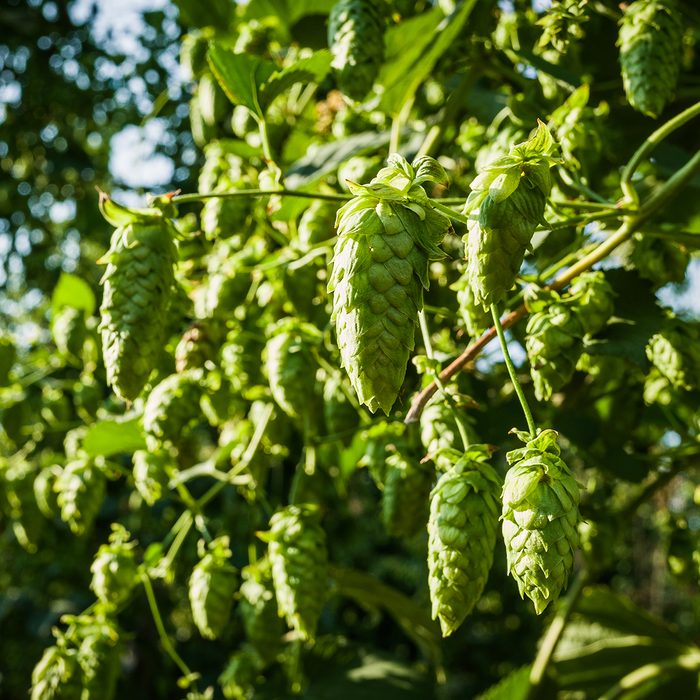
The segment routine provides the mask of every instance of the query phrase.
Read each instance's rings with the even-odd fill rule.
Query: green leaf
[[[220,42],[212,41],[209,46],[208,57],[211,68],[221,87],[232,103],[243,105],[259,117],[264,117],[260,103],[260,91],[262,86],[277,70],[275,64],[259,57],[241,53],[237,53]]]
[[[255,0],[255,2],[250,2],[245,6],[244,16],[246,20],[273,17],[279,21],[287,29],[301,18],[312,14],[327,15],[336,0],[280,0]]]
[[[51,302],[52,312],[54,315],[63,307],[68,306],[85,311],[85,316],[90,316],[94,313],[96,306],[96,299],[94,294],[88,283],[81,278],[75,275],[67,273],[62,273],[53,292]]]
[[[506,676],[497,684],[488,689],[482,694],[478,696],[477,700],[526,700],[529,687],[529,677],[532,666],[528,665],[515,670]]]
[[[100,421],[91,426],[88,430],[83,441],[83,448],[90,456],[109,456],[120,453],[132,453],[139,449],[145,449],[146,443],[140,430],[138,418],[130,418],[126,419],[112,419]]]

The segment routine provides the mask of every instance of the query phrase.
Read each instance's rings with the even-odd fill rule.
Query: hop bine
[[[437,246],[450,228],[450,220],[434,210],[422,186],[423,182],[446,182],[446,174],[440,165],[430,157],[422,157],[410,165],[400,156],[394,154],[389,157],[388,164],[368,185],[350,185],[354,198],[340,209],[337,217],[338,239],[334,248],[333,268],[328,288],[333,294],[333,313],[341,359],[360,401],[373,412],[381,408],[387,415],[395,402],[404,379],[409,356],[414,347],[416,322],[423,303],[423,290],[428,288],[428,261],[444,256]]]
[[[556,431],[548,429],[533,438],[523,433],[516,433],[527,445],[506,454],[511,467],[506,474],[502,494],[502,528],[506,549],[508,573],[516,580],[521,597],[526,596],[532,600],[537,614],[541,614],[566,586],[574,561],[574,551],[578,547],[579,499],[579,487],[568,467],[560,457]]]
[[[170,291],[174,281],[173,266],[177,256],[174,240],[177,231],[158,209],[129,210],[113,202],[105,195],[101,195],[100,204],[104,218],[117,227],[113,234],[109,251],[99,261],[108,265],[101,281],[104,287],[100,323],[103,353],[108,382],[122,399],[134,400],[144,387],[161,351],[167,310],[170,302]]]
[[[536,227],[545,222],[543,218],[546,201],[551,189],[550,168],[554,162],[551,154],[555,144],[545,125],[541,122],[529,140],[512,147],[508,155],[497,158],[481,170],[470,186],[472,191],[466,201],[464,213],[472,217],[465,240],[467,248],[467,274],[472,290],[475,303],[479,303],[486,309],[502,300],[513,285]]]

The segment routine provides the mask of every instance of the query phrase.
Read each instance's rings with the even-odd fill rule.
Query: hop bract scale
[[[332,275],[327,289],[333,294],[333,313],[341,359],[360,401],[373,412],[382,409],[387,415],[395,402],[404,379],[409,356],[414,347],[415,327],[423,302],[423,290],[429,287],[428,270],[429,261],[444,256],[438,246],[451,226],[448,218],[434,210],[422,186],[423,182],[446,182],[446,175],[440,165],[431,158],[423,157],[410,165],[400,156],[392,153],[387,164],[368,185],[350,185],[354,197],[338,211],[337,221],[338,237],[334,251]]]
[[[135,211],[119,206],[103,194],[100,199],[102,213],[108,221],[117,227],[113,234],[109,251],[99,261],[108,265],[101,281],[103,285],[103,300],[100,308],[101,318],[99,328],[101,332],[103,355],[108,382],[122,399],[134,400],[144,387],[162,349],[165,323],[174,277],[173,266],[177,256],[175,241],[176,230],[158,209]]]
[[[551,177],[549,171],[554,161],[551,155],[555,144],[546,126],[541,122],[530,139],[511,148],[508,155],[497,158],[482,169],[470,186],[471,190],[463,212],[471,217],[465,242],[467,246],[467,273],[475,301],[486,308],[503,300],[513,285],[536,227],[544,221],[543,217],[546,201],[551,189]]]
[[[428,532],[429,536],[428,551],[429,583],[433,619],[439,619],[443,636],[449,636],[458,628],[477,603],[484,589],[493,560],[493,554],[496,543],[500,508],[499,495],[501,480],[488,462],[491,450],[486,445],[471,445],[440,478],[432,491]]]
[[[538,615],[565,589],[574,563],[574,553],[578,546],[579,500],[580,496],[578,484],[560,455],[556,431],[547,429],[531,439],[527,434],[517,433],[526,445],[507,454],[507,459],[511,467],[506,474],[502,494],[502,530],[506,548],[508,573],[516,580],[522,598],[527,596],[533,603]]]
[[[316,506],[308,504],[288,506],[274,514],[270,521],[270,531],[260,534],[269,544],[268,554],[272,568],[272,575],[280,614],[284,616],[288,624],[303,639],[313,639],[327,593],[327,555],[325,534],[320,523],[320,513]]]

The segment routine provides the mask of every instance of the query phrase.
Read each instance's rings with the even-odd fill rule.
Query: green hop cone
[[[633,108],[652,118],[658,117],[674,94],[681,66],[683,46],[683,20],[678,5],[672,0],[637,0],[628,6],[620,23],[618,42],[624,88],[628,101]]]
[[[359,437],[364,448],[364,453],[358,462],[358,467],[366,467],[377,487],[382,491],[385,484],[387,468],[386,459],[392,451],[401,451],[407,444],[405,433],[406,427],[404,423],[399,421],[386,422],[382,421],[375,424],[359,433]]]
[[[642,278],[649,280],[657,287],[670,283],[680,283],[685,280],[687,268],[690,261],[690,254],[684,247],[673,241],[653,236],[641,234],[635,234],[632,239],[632,250],[628,261],[637,271]]]
[[[338,237],[334,251],[332,275],[328,287],[333,294],[333,311],[341,360],[361,403],[374,412],[381,408],[387,415],[395,402],[404,379],[410,354],[414,347],[417,318],[423,303],[423,289],[428,289],[428,262],[443,255],[437,246],[450,228],[450,220],[434,210],[421,184],[426,181],[445,182],[445,172],[434,159],[424,157],[410,165],[395,153],[389,157],[388,164],[368,186],[353,185],[354,198],[339,210],[337,219]]]
[[[189,598],[194,622],[202,636],[209,639],[219,638],[224,632],[228,624],[238,581],[237,569],[230,563],[231,552],[227,535],[211,541],[206,550],[200,542],[200,560],[193,570],[189,580]]]
[[[46,649],[41,658],[33,670],[32,675],[31,700],[82,700],[82,673],[78,659],[78,654],[76,650],[59,643]]]
[[[253,386],[261,383],[262,379],[260,368],[260,359],[263,349],[263,345],[257,333],[248,331],[240,323],[233,323],[219,351],[219,364],[225,376],[231,383],[236,391],[243,393]]]
[[[244,647],[233,653],[218,680],[224,696],[227,700],[249,700],[254,697],[254,686],[261,669],[261,659],[255,651]]]
[[[279,611],[286,619],[287,623],[303,639],[313,639],[328,590],[326,537],[320,523],[320,514],[317,507],[309,504],[289,506],[275,513],[270,520],[270,530],[263,536],[269,543],[268,555],[272,568],[272,575]]]
[[[536,312],[529,317],[526,329],[526,348],[537,399],[542,401],[547,400],[570,381],[574,373],[583,349],[584,329],[577,312],[577,307],[562,299],[554,292],[541,292],[536,300],[525,301],[529,309]]]
[[[340,435],[348,439],[359,423],[359,416],[343,390],[341,377],[336,374],[330,377],[325,381],[323,391],[323,410],[326,434],[330,436]]]
[[[11,522],[12,530],[19,544],[30,553],[35,552],[45,523],[42,513],[35,498],[34,484],[37,474],[37,466],[32,462],[21,459],[13,460],[6,465],[0,460],[0,483],[3,487],[3,509]]]
[[[143,426],[149,448],[155,453],[162,445],[178,445],[187,429],[201,419],[200,401],[203,391],[201,370],[189,370],[182,373],[170,375],[161,381],[149,394],[144,407]]]
[[[84,311],[71,306],[64,306],[55,315],[52,320],[51,329],[52,335],[57,348],[62,355],[73,358],[80,358],[87,335],[87,330]]]
[[[583,38],[584,34],[582,26],[589,18],[587,14],[587,0],[554,0],[551,6],[537,22],[543,29],[538,45],[541,48],[551,47],[559,53],[565,53],[571,41]]]
[[[431,493],[428,527],[428,553],[429,583],[433,619],[439,619],[443,636],[447,637],[459,627],[481,597],[492,564],[498,529],[500,508],[499,495],[501,481],[488,462],[490,451],[485,445],[471,445],[452,467],[441,476]]]
[[[57,495],[54,488],[56,481],[62,470],[61,466],[57,464],[45,467],[37,474],[34,480],[33,487],[35,499],[39,509],[44,516],[50,519],[58,514],[58,510]]]
[[[388,534],[397,537],[410,537],[424,527],[428,514],[429,496],[432,478],[431,470],[409,454],[395,453],[388,456],[386,460],[386,474],[382,499],[382,519]]]
[[[284,632],[284,625],[279,615],[272,577],[270,560],[266,558],[244,568],[242,572],[243,582],[240,588],[240,597],[238,609],[242,618],[247,640],[265,664],[271,663],[276,657],[282,645],[282,636]]]
[[[176,372],[182,373],[187,370],[200,368],[208,361],[212,361],[216,354],[218,347],[213,337],[213,330],[204,324],[198,322],[190,326],[183,334],[175,349],[175,362]]]
[[[168,492],[169,473],[172,468],[172,458],[165,451],[150,452],[143,450],[139,450],[133,453],[133,472],[134,484],[137,490],[147,504],[151,507]]]
[[[506,475],[502,495],[502,528],[506,549],[508,573],[516,580],[521,597],[526,596],[532,600],[537,614],[542,613],[549,603],[555,600],[566,586],[573,566],[575,550],[578,546],[579,500],[579,487],[569,469],[560,457],[556,430],[545,430],[533,439],[523,436],[526,446],[509,452],[506,456],[511,467]]]
[[[10,383],[10,372],[17,359],[17,352],[14,340],[11,335],[3,331],[0,331],[0,387],[8,386]]]
[[[105,493],[106,488],[105,477],[102,470],[96,461],[86,456],[79,456],[67,463],[57,479],[54,487],[58,495],[57,500],[61,518],[75,535],[81,535],[89,530],[101,506]]]
[[[91,587],[98,599],[103,603],[118,607],[128,601],[137,582],[138,569],[134,553],[135,542],[130,541],[130,534],[120,525],[112,523],[112,533],[109,538],[109,542],[100,546],[91,567],[92,576]]]
[[[243,197],[213,197],[206,201],[201,212],[201,228],[207,239],[213,241],[225,239],[234,239],[237,245],[241,244],[250,210],[250,199]],[[244,182],[234,182],[225,176],[217,184],[213,191],[219,193],[230,192],[247,187]]]
[[[278,406],[292,419],[308,421],[313,419],[315,401],[314,396],[315,388],[316,362],[311,351],[313,339],[317,330],[292,318],[286,318],[277,323],[273,328],[265,349],[265,366],[272,395]]]
[[[433,461],[438,470],[445,471],[451,467],[454,462],[451,456],[445,453],[445,450],[454,450],[462,445],[462,440],[457,422],[457,413],[471,444],[476,438],[472,425],[472,419],[465,411],[456,405],[451,406],[445,398],[440,396],[428,404],[420,415],[420,435],[422,444],[427,456]]]
[[[338,207],[337,203],[324,200],[314,200],[310,206],[303,212],[299,222],[297,233],[300,249],[308,250],[333,237],[335,228],[335,220]]]
[[[667,379],[674,388],[689,391],[700,388],[700,323],[680,322],[670,318],[666,326],[650,338],[646,348],[647,357],[661,375]]]
[[[116,685],[121,673],[120,655],[121,651],[119,632],[114,621],[106,617],[99,618],[88,618],[79,633],[80,641],[78,648],[78,660],[82,670],[82,683],[83,687],[81,700],[112,700],[115,695]]]
[[[103,355],[108,382],[120,398],[132,400],[137,397],[145,385],[163,347],[164,326],[174,278],[173,266],[177,253],[174,241],[175,231],[171,223],[157,210],[132,211],[119,206],[103,195],[101,199],[101,208],[106,219],[117,227],[113,234],[109,251],[101,260],[107,267],[101,281],[103,288],[100,326]]]
[[[477,338],[487,329],[492,325],[492,319],[490,311],[483,308],[480,303],[476,302],[470,281],[469,269],[465,269],[464,273],[460,277],[450,288],[457,292],[457,298],[460,314],[466,328],[467,332],[471,338]]]
[[[599,271],[589,271],[580,275],[573,280],[570,288],[568,298],[575,306],[575,310],[586,334],[595,335],[603,330],[607,324],[614,311],[614,293],[603,272]]]
[[[554,142],[546,126],[540,122],[537,129],[529,140],[512,147],[508,155],[497,158],[480,170],[479,174],[470,186],[472,190],[465,205],[464,213],[476,218],[470,221],[465,239],[467,250],[467,273],[475,301],[486,308],[503,300],[513,285],[536,227],[542,222],[546,201],[551,189],[551,178],[549,170],[554,161],[550,154],[554,147]]]
[[[338,0],[331,9],[328,26],[328,42],[333,55],[332,67],[336,70],[338,84],[342,92],[353,100],[361,100],[370,91],[384,59],[384,36],[385,20],[383,10],[383,3],[371,0]]]

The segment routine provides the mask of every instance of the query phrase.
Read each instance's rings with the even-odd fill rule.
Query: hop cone
[[[84,343],[86,338],[87,332],[85,321],[85,315],[83,310],[69,306],[65,306],[57,312],[52,321],[51,328],[53,338],[59,352],[65,356],[76,358],[81,356]]]
[[[284,626],[279,615],[273,582],[270,561],[266,558],[243,569],[242,574],[244,580],[240,588],[240,599],[238,608],[242,618],[247,640],[257,653],[262,661],[269,663],[274,660],[281,646],[281,638],[284,631]]]
[[[113,523],[109,543],[101,545],[91,566],[92,578],[91,587],[97,597],[101,602],[118,607],[128,600],[137,582],[137,566],[134,553],[135,542],[129,541],[130,535],[122,526]]]
[[[465,325],[467,332],[471,338],[477,338],[487,329],[492,325],[492,319],[490,311],[483,308],[480,303],[476,302],[470,281],[470,276],[469,269],[465,269],[464,273],[460,277],[451,287],[457,294],[457,298],[460,314]]]
[[[456,406],[451,407],[446,399],[440,397],[428,404],[423,411],[420,418],[420,432],[421,442],[428,456],[440,471],[445,471],[451,467],[454,462],[451,456],[443,451],[457,449],[462,443],[455,413],[456,411],[467,433],[470,442],[474,442],[475,435],[471,425],[471,418],[462,410]]]
[[[432,477],[429,469],[410,456],[398,453],[387,456],[385,482],[382,497],[382,519],[388,534],[398,537],[410,537],[420,530],[427,520],[429,496]]]
[[[508,572],[516,579],[521,597],[529,596],[538,615],[555,599],[566,586],[573,566],[575,549],[578,545],[579,501],[579,487],[567,466],[560,458],[556,431],[546,430],[527,442],[525,447],[507,453],[508,462],[512,465],[506,475],[502,495],[502,528],[506,548]]]
[[[131,400],[136,398],[144,386],[162,349],[165,319],[170,297],[170,290],[174,280],[173,265],[177,255],[174,240],[175,229],[159,212],[141,215],[122,208],[102,197],[103,215],[117,227],[112,237],[110,251],[101,259],[108,264],[102,279],[103,295],[100,327],[104,362],[107,373],[107,381],[121,398]]]
[[[405,424],[396,420],[395,422],[380,422],[359,433],[366,450],[358,462],[358,466],[367,468],[372,478],[379,489],[383,489],[385,484],[387,468],[387,458],[392,450],[399,451],[406,446]]]
[[[308,250],[334,236],[335,220],[338,207],[335,203],[322,200],[314,200],[312,204],[305,210],[300,219],[297,233],[300,246],[302,250]]]
[[[700,324],[696,324],[677,322],[670,322],[667,327],[652,336],[647,345],[646,350],[647,357],[654,366],[675,388],[689,391],[700,387]]]
[[[465,205],[465,213],[479,218],[470,221],[466,238],[467,250],[467,274],[471,285],[475,303],[480,303],[485,309],[502,300],[513,285],[532,236],[538,224],[542,223],[545,204],[551,188],[549,169],[553,161],[550,155],[555,143],[545,125],[541,123],[530,139],[511,148],[509,155],[497,158],[484,168],[470,186],[472,190]]]
[[[487,462],[490,452],[486,446],[472,444],[458,461],[442,475],[431,492],[428,549],[429,584],[433,619],[439,618],[443,636],[448,636],[456,630],[471,611],[483,592],[493,560],[493,554],[496,543],[500,508],[499,499],[500,479]]]
[[[182,373],[168,376],[151,391],[144,406],[143,426],[149,446],[154,453],[161,445],[179,443],[185,430],[200,418],[199,402],[203,392],[201,370],[189,370]]]
[[[10,335],[0,330],[0,387],[8,386],[10,382],[9,376],[12,368],[17,358],[17,353],[14,341]]]
[[[48,518],[53,518],[58,512],[57,495],[54,488],[56,481],[62,470],[59,464],[55,464],[44,468],[35,476],[33,487],[34,494],[37,505],[42,514]]]
[[[194,622],[203,637],[210,639],[216,639],[222,635],[228,624],[235,593],[238,583],[237,569],[230,564],[231,553],[228,542],[228,537],[223,536],[213,541],[208,545],[208,552],[201,551],[201,559],[194,568],[189,580],[189,598]]]
[[[265,364],[272,396],[281,409],[290,417],[297,420],[310,417],[314,402],[316,364],[311,351],[308,332],[305,331],[305,326],[290,318],[282,320],[273,329],[273,334],[265,348]]]
[[[206,362],[214,359],[219,345],[214,341],[212,329],[201,323],[193,323],[183,334],[175,349],[175,362],[176,372],[181,373],[187,370],[201,368]]]
[[[82,694],[82,675],[77,651],[62,644],[48,647],[33,670],[32,677],[31,700],[81,700]]]
[[[649,280],[656,286],[662,286],[670,282],[679,283],[684,281],[687,267],[690,261],[690,253],[676,242],[642,234],[634,234],[632,241],[633,248],[629,260],[641,277]]]
[[[582,339],[585,333],[576,308],[569,303],[559,300],[557,293],[549,293],[554,300],[542,310],[532,314],[528,320],[526,331],[526,349],[536,393],[538,400],[548,400],[552,394],[562,388],[571,380],[583,349]]]
[[[328,42],[333,55],[332,67],[336,69],[338,84],[342,92],[354,100],[361,100],[370,91],[384,59],[384,30],[385,22],[382,10],[382,3],[371,0],[337,0],[330,13],[328,29]]]
[[[570,41],[583,38],[584,34],[582,26],[589,18],[586,13],[587,7],[587,0],[556,0],[537,23],[544,28],[537,46],[543,48],[550,46],[560,53],[565,53],[569,46]]]
[[[218,680],[224,696],[227,700],[250,700],[254,695],[254,687],[256,679],[261,669],[260,658],[253,649],[242,648],[232,654],[227,665]]]
[[[81,641],[78,650],[78,658],[83,674],[83,687],[81,700],[112,700],[115,694],[116,685],[121,673],[119,634],[115,624],[107,618],[95,619],[91,617],[84,628],[80,630]]]
[[[291,628],[295,630],[302,639],[313,639],[327,592],[327,556],[325,534],[320,524],[320,516],[317,508],[312,505],[305,504],[298,506],[288,506],[274,514],[270,521],[270,531],[265,535],[269,543],[269,557],[272,567],[272,574],[279,610]]]
[[[584,273],[574,279],[569,291],[569,297],[586,334],[594,335],[600,332],[607,324],[614,311],[614,305],[613,301],[614,293],[603,272],[596,271]]]
[[[240,244],[250,210],[250,200],[245,197],[215,197],[207,200],[201,212],[201,227],[207,239],[214,241],[236,237],[236,245]],[[245,188],[245,182],[234,183],[227,178],[222,178],[213,191],[223,193]]]
[[[151,506],[161,499],[168,489],[169,471],[172,461],[169,455],[163,451],[151,452],[139,450],[133,454],[133,475],[135,487],[146,503]]]
[[[682,55],[683,23],[678,6],[673,0],[637,0],[630,4],[621,21],[618,42],[620,50],[620,61],[625,92],[631,106],[646,115],[655,118],[659,116],[667,103],[673,96],[680,71]]]
[[[337,212],[338,239],[335,245],[332,274],[328,288],[333,294],[333,313],[341,359],[360,401],[373,412],[380,408],[388,414],[396,399],[404,379],[409,356],[414,346],[415,324],[422,305],[423,288],[428,289],[428,260],[443,256],[437,245],[450,227],[449,219],[433,210],[420,182],[443,181],[444,172],[436,162],[425,157],[411,166],[399,156],[391,155],[388,164],[368,186],[353,186],[355,197]]]
[[[73,533],[77,535],[82,535],[90,528],[101,506],[105,493],[106,486],[104,474],[92,458],[84,457],[77,457],[66,464],[55,484],[55,489],[58,493],[57,502],[61,512],[61,519],[66,522]]]
[[[359,415],[345,394],[342,388],[342,380],[337,374],[326,380],[323,391],[323,410],[326,434],[331,436],[338,435],[349,436],[359,423]]]

